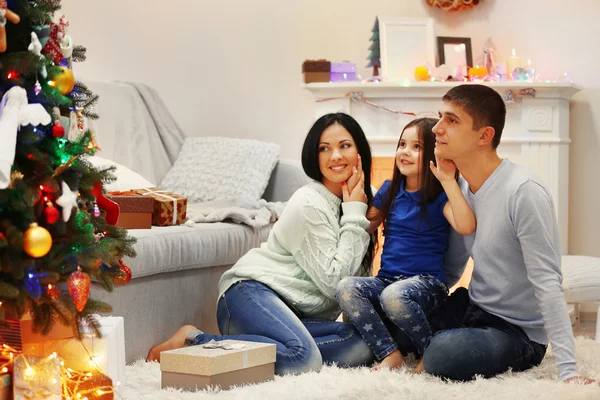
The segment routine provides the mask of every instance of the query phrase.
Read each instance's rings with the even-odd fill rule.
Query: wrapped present
[[[161,387],[174,387],[189,390],[201,390],[211,386],[218,386],[225,390],[238,385],[262,382],[274,379],[274,365],[276,357],[276,346],[272,344],[229,340],[226,340],[162,352],[161,353]]]
[[[97,400],[114,400],[114,388],[112,380],[107,376],[98,372],[93,372],[90,374],[73,374],[73,376],[70,380],[66,382],[66,386],[65,390],[66,398],[78,399],[85,398]],[[86,396],[81,396],[82,392]],[[80,393],[80,397],[76,395]]]
[[[304,83],[321,82],[329,82],[330,78],[331,62],[323,59],[319,60],[305,60],[302,65],[302,70],[304,78]]]
[[[33,399],[58,400],[62,400],[61,379],[61,371],[60,360],[55,354],[47,357],[42,357],[20,356],[16,357],[14,362],[13,383],[13,392],[15,400],[28,400]]]
[[[116,226],[128,229],[150,229],[152,225],[152,218],[154,207],[154,200],[150,197],[139,194],[132,190],[131,191],[119,192],[108,192],[107,197],[119,205],[120,211]]]
[[[13,398],[12,393],[12,382],[11,375],[9,374],[3,374],[1,375],[0,376],[0,400],[10,400]]]
[[[335,62],[331,63],[330,77],[330,81],[333,82],[356,81],[356,64],[351,62],[343,61],[345,62]]]
[[[144,196],[147,196],[153,199],[153,215],[152,224],[159,226],[167,226],[184,224],[186,222],[187,198],[155,187],[156,188],[141,189],[137,189],[136,192]]]
[[[124,377],[125,365],[124,322],[123,317],[105,317],[95,316],[100,324],[101,338],[94,336],[89,328],[85,327],[80,341],[71,334],[70,338],[58,339],[48,339],[40,340],[23,344],[23,351],[28,355],[43,356],[55,352],[63,360],[65,367],[78,371],[88,372],[99,371],[105,374],[114,382],[123,382]]]

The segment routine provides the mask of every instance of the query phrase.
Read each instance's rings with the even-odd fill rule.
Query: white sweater
[[[319,318],[335,320],[340,313],[340,309],[335,298],[336,285],[344,278],[358,274],[371,237],[365,230],[370,225],[366,217],[367,205],[361,202],[343,202],[321,183],[313,182],[296,191],[289,201],[279,220],[275,224],[266,242],[259,248],[252,249],[223,275],[219,283],[220,296],[234,283],[244,280],[255,280],[265,284],[278,294],[291,306],[308,318]],[[344,215],[340,219],[340,204]]]

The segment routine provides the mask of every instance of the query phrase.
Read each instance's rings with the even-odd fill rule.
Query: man
[[[506,108],[500,95],[488,86],[468,84],[452,88],[443,98],[440,120],[433,129],[436,139],[436,155],[447,168],[457,168],[461,174],[461,189],[477,217],[477,231],[463,239],[466,249],[474,261],[474,270],[468,292],[464,289],[456,291],[435,314],[443,319],[453,315],[454,325],[441,325],[445,328],[459,328],[439,331],[431,340],[425,351],[423,359],[425,371],[438,376],[458,380],[471,380],[475,375],[492,376],[509,370],[520,371],[539,365],[545,355],[547,344],[551,342],[560,378],[566,381],[593,383],[593,380],[579,376],[576,370],[575,345],[563,291],[560,264],[560,242],[552,197],[544,185],[525,168],[498,157],[497,150],[505,122]]]

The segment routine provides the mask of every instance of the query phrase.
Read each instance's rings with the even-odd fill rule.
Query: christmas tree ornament
[[[90,276],[86,273],[82,271],[79,266],[77,270],[70,275],[68,282],[68,289],[71,296],[75,305],[77,311],[82,312],[86,305],[89,298],[91,285],[91,280]]]
[[[18,24],[20,21],[20,16],[8,9],[7,1],[1,1],[0,4],[0,52],[5,52],[7,49],[6,25],[7,21],[9,21],[14,24]]]
[[[121,260],[118,261],[121,272],[125,274],[113,277],[113,283],[116,285],[124,285],[128,283],[131,279],[132,277],[132,272],[130,268]]]
[[[40,81],[36,81],[34,88],[34,92],[37,97],[42,91],[42,88],[40,83],[38,82]]]
[[[92,212],[92,214],[95,218],[99,218],[101,214],[100,207],[99,209],[98,205],[96,201],[93,205]]]
[[[43,25],[39,26],[34,26],[33,30],[36,34],[42,46],[45,46],[49,39],[50,35],[50,27],[47,25]]]
[[[61,292],[59,288],[56,285],[52,284],[48,284],[46,287],[46,295],[50,298],[54,300],[57,300],[59,297]]]
[[[77,203],[77,199],[78,197],[76,193],[71,190],[66,182],[62,180],[62,195],[56,200],[56,204],[62,207],[62,211],[63,219],[66,223],[70,219],[72,212],[73,207],[78,208]]]
[[[28,104],[27,91],[21,87],[17,86],[12,86],[4,95],[1,102],[4,106],[1,108],[0,115],[0,148],[0,189],[5,189],[10,182],[10,174],[15,155],[17,133],[21,126],[31,124],[32,126],[47,125],[51,122],[51,117],[41,104]]]
[[[45,58],[42,54],[42,49],[43,47],[37,36],[35,32],[31,32],[31,42],[29,46],[28,45],[28,50],[39,57],[41,59]],[[45,80],[47,77],[47,71],[45,65],[40,66],[40,74]]]
[[[49,232],[44,228],[37,225],[37,223],[32,223],[25,232],[23,238],[23,246],[26,253],[32,257],[37,258],[45,256],[48,253],[52,246],[52,238]]]
[[[44,216],[47,223],[48,224],[53,224],[57,222],[60,216],[60,214],[57,208],[49,201],[44,209]]]
[[[55,122],[54,126],[52,128],[52,136],[56,138],[60,138],[64,137],[65,131],[64,127],[60,124],[60,120],[57,119]]]
[[[108,225],[112,226],[116,225],[119,216],[120,210],[119,205],[113,201],[106,198],[103,194],[103,186],[101,181],[98,181],[93,187],[91,191],[92,195],[96,198],[96,202],[100,208],[106,212],[105,219]]]
[[[27,292],[30,297],[34,299],[38,299],[42,296],[42,291],[40,281],[35,266],[32,265],[27,267],[25,271],[25,275],[24,279]]]
[[[63,66],[59,66],[59,73],[51,78],[54,83],[54,85],[60,93],[66,96],[72,91],[75,85],[75,78],[72,72],[69,68]]]
[[[69,24],[65,16],[60,12],[56,12],[53,17],[53,20],[50,27],[50,33],[49,38],[43,49],[44,54],[48,55],[57,65],[65,58],[62,47],[63,47],[66,34]]]

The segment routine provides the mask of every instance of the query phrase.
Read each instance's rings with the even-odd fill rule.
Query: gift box
[[[61,373],[60,359],[54,355],[53,356],[43,357],[19,356],[15,358],[13,374],[13,390],[14,400],[29,400],[33,399],[56,400],[62,400]]]
[[[0,400],[10,400],[13,398],[12,393],[12,382],[11,375],[9,374],[3,374],[1,375],[0,376]]]
[[[211,386],[220,386],[223,391],[238,385],[268,381],[274,379],[274,365],[276,357],[276,346],[272,344],[228,340],[201,345],[186,347],[180,349],[162,352],[160,356],[161,382],[162,387],[174,387],[189,390],[201,390]]]
[[[117,203],[120,207],[120,211],[116,226],[128,229],[150,229],[152,225],[152,219],[154,207],[154,202],[152,198],[138,194],[134,191],[128,191],[124,192],[109,192],[107,198]]]
[[[139,194],[149,197],[153,199],[153,211],[152,224],[158,226],[167,226],[184,224],[186,222],[187,200],[185,197],[154,187],[155,188],[141,189],[134,190]]]
[[[58,339],[45,337],[35,342],[28,342],[23,344],[23,352],[29,355],[44,356],[55,352],[63,360],[65,367],[84,372],[99,371],[108,376],[114,383],[123,382],[124,377],[125,365],[124,322],[122,317],[105,317],[95,316],[100,324],[101,338],[94,336],[89,327],[84,327],[81,340],[74,338],[72,332],[69,338]]]
[[[302,65],[302,70],[304,78],[304,83],[321,82],[329,82],[330,78],[331,62],[323,59],[321,60],[305,60]]]
[[[356,81],[356,64],[354,63],[348,62],[335,62],[331,63],[330,77],[330,81],[333,82]]]

